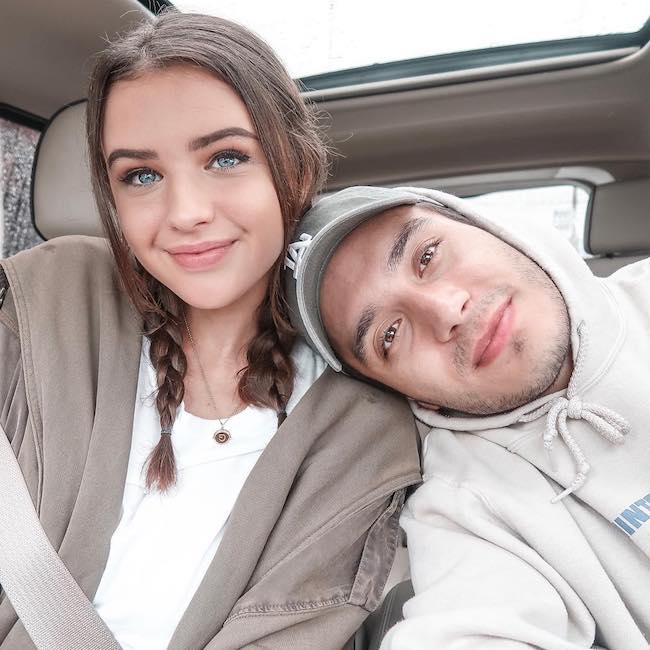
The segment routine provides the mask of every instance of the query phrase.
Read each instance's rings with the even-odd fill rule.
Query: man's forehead
[[[416,204],[395,207],[373,216],[361,224],[345,237],[334,252],[327,265],[324,275],[325,279],[360,274],[363,270],[365,278],[368,271],[390,271],[391,262],[396,248],[403,248],[405,241],[400,245],[399,238],[405,239],[419,228],[409,228],[409,224],[420,225],[431,219],[442,218],[433,212]]]

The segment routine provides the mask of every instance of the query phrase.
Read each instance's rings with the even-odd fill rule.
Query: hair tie
[[[172,431],[172,427],[170,426],[166,426],[161,428],[161,436],[164,435],[171,435]]]

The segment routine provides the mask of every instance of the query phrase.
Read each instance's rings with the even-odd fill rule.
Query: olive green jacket
[[[257,648],[316,649],[340,648],[378,602],[393,559],[398,533],[398,517],[407,487],[420,481],[416,429],[405,401],[329,370],[319,378],[281,426],[251,472],[232,511],[220,548],[170,641],[169,650]],[[0,325],[0,419],[18,459],[43,526],[54,547],[89,599],[93,599],[107,560],[110,540],[119,520],[129,454],[143,325],[121,290],[105,240],[85,237],[64,237],[2,261]],[[0,593],[0,649],[25,650],[35,648],[4,593]]]

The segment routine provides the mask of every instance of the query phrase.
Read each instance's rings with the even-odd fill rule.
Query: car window
[[[356,70],[344,83],[375,79],[376,68],[389,64],[471,51],[488,50],[516,45],[558,42],[568,39],[593,39],[593,49],[608,47],[608,36],[639,33],[648,19],[648,3],[640,0],[596,0],[568,3],[563,0],[547,0],[543,3],[526,3],[525,11],[520,0],[502,0],[497,3],[446,2],[442,9],[435,3],[424,3],[420,0],[401,0],[398,10],[380,10],[375,0],[311,0],[307,2],[288,0],[290,8],[279,12],[275,3],[232,0],[171,0],[180,11],[201,11],[237,21],[255,30],[275,48],[294,76],[302,78],[309,88],[322,88],[324,80],[316,77],[344,70]],[[522,61],[522,51],[518,49],[503,52],[497,60],[490,59],[490,63]],[[395,72],[397,77],[419,70],[407,65]],[[554,57],[571,50],[552,48]],[[446,64],[465,68],[464,62],[446,61]],[[628,41],[614,38],[617,47]],[[582,52],[587,44],[582,42],[577,49]],[[369,67],[374,70],[360,70]]]
[[[588,257],[584,247],[584,227],[590,194],[584,187],[568,184],[493,192],[467,198],[477,209],[487,216],[511,216],[516,218],[540,221],[553,227],[566,237],[583,257]]]
[[[32,221],[30,205],[31,172],[34,155],[39,135],[38,131],[0,117],[0,196],[1,200],[0,221],[0,249],[4,258],[25,249],[29,248],[43,241],[34,228]]]

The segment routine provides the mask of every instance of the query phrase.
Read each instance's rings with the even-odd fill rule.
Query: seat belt
[[[39,520],[22,473],[4,430],[0,425],[0,584],[33,642],[38,650],[120,650],[120,646],[53,548]]]

